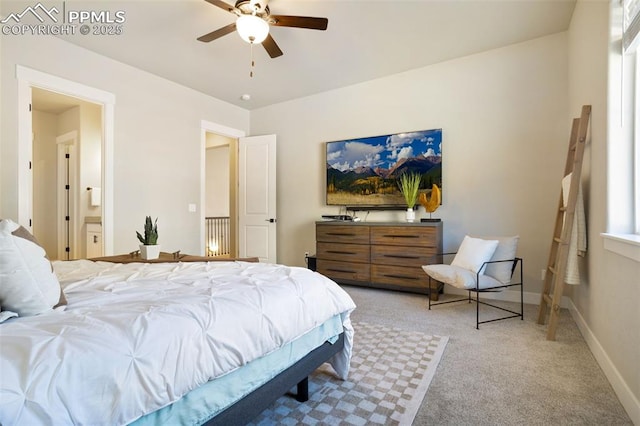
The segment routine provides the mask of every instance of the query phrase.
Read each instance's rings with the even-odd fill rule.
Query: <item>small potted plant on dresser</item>
[[[154,223],[150,216],[146,216],[144,228],[144,236],[137,231],[136,234],[138,239],[141,243],[139,246],[142,259],[150,260],[159,258],[160,250],[160,245],[157,244],[158,237],[157,222],[157,217]]]
[[[422,176],[418,173],[412,173],[403,173],[399,178],[398,182],[399,188],[405,200],[407,206],[406,217],[407,222],[413,222],[415,219],[415,212],[414,207],[418,199],[421,180]]]

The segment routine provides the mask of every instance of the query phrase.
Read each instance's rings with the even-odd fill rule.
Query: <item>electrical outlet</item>
[[[541,271],[541,280],[544,281],[546,273],[546,271],[547,270],[543,269]]]

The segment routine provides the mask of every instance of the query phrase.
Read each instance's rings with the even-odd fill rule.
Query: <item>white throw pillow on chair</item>
[[[519,239],[518,235],[514,236],[506,237],[477,237],[492,240],[498,240],[498,245],[490,261],[511,260],[515,258]],[[511,280],[513,262],[500,262],[487,265],[484,274],[492,277],[504,284],[508,284]]]
[[[465,236],[451,265],[460,267],[471,271],[475,273],[479,271],[483,264],[491,259],[495,252],[499,242],[498,240],[489,240],[471,237],[467,235]],[[484,267],[480,274],[484,274]]]

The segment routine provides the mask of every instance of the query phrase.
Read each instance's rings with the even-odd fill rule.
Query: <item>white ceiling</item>
[[[459,57],[567,30],[576,0],[367,0],[270,0],[269,5],[272,14],[328,17],[329,23],[326,31],[279,27],[271,27],[271,34],[285,55],[272,60],[260,45],[254,47],[255,70],[253,79],[249,77],[251,48],[234,33],[208,43],[198,42],[196,38],[234,21],[234,15],[201,0],[94,1],[67,1],[67,8],[94,10],[126,11],[126,21],[123,25],[123,34],[110,36],[79,35],[63,37],[70,42],[247,109],[253,109],[421,67]],[[250,102],[239,99],[244,93],[252,95]]]

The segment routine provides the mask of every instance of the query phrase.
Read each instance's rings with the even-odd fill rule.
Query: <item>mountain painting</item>
[[[437,184],[442,190],[442,129],[419,131],[331,142],[326,143],[326,166],[327,170],[326,193],[326,201],[327,205],[405,207],[405,202],[398,186],[398,177],[405,173],[417,173],[421,175],[420,192],[430,193],[433,184]]]

